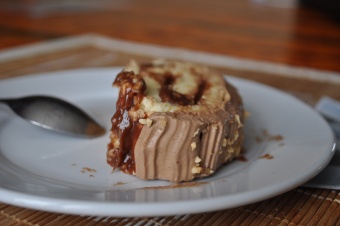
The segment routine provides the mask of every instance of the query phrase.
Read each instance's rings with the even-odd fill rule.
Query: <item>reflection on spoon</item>
[[[79,108],[63,100],[54,97],[44,96],[27,96],[29,97],[17,98],[12,98],[0,99],[0,102],[6,103],[15,113],[35,125],[51,130],[66,133],[72,135],[88,137],[97,137],[105,134],[106,130],[102,127],[93,119],[87,114]]]

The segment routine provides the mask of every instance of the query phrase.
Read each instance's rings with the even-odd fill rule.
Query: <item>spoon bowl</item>
[[[87,137],[97,137],[105,134],[106,130],[101,126],[84,111],[72,104],[63,100],[54,97],[46,96],[26,96],[28,97],[16,98],[12,98],[0,99],[0,102],[5,103],[19,116],[25,119],[33,124],[41,127],[47,129],[72,135]]]

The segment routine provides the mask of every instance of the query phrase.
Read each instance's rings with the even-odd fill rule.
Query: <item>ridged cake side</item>
[[[134,150],[136,170],[136,176],[142,179],[161,179],[175,182],[186,181],[211,175],[222,165],[227,162],[240,155],[243,139],[242,123],[243,117],[239,118],[243,111],[242,107],[235,108],[230,104],[226,104],[224,109],[195,113],[173,112],[175,113],[163,112],[153,113],[149,117],[153,124],[149,126],[143,126],[142,130]],[[227,111],[228,107],[232,112]]]

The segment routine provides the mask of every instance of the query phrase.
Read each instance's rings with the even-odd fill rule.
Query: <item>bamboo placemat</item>
[[[142,62],[159,57],[186,60],[205,64],[214,67],[227,74],[260,82],[277,88],[292,94],[313,106],[321,96],[326,95],[340,100],[340,74],[333,72],[321,71],[305,68],[296,68],[287,66],[230,57],[193,51],[140,44],[111,39],[96,35],[84,35],[5,50],[0,52],[0,79],[26,75],[32,73],[47,72],[66,69],[90,67],[123,66],[132,58]],[[250,225],[340,225],[340,192],[335,190],[318,189],[299,187],[286,193],[264,201],[236,208],[207,213],[161,217],[148,217],[128,218],[110,217],[80,216],[40,211],[17,207],[0,203],[0,225],[134,225]]]

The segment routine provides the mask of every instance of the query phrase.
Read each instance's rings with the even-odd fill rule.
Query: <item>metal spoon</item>
[[[27,120],[33,124],[47,129],[65,133],[79,136],[94,137],[100,136],[105,133],[105,129],[103,128],[87,114],[79,108],[67,102],[54,97],[44,96],[27,96],[29,97],[17,98],[0,99],[0,102],[5,103],[18,115]]]

